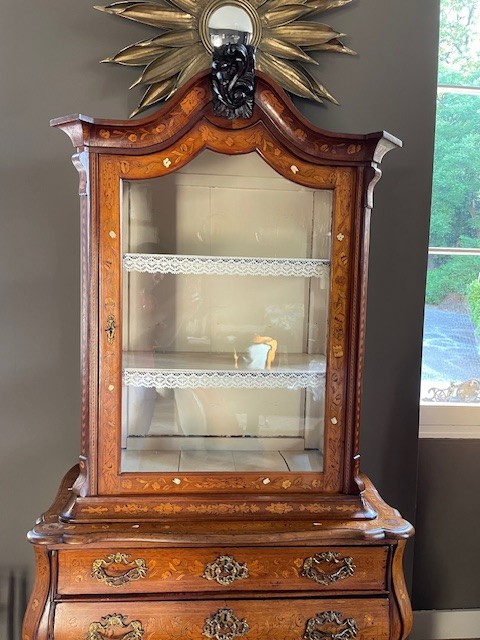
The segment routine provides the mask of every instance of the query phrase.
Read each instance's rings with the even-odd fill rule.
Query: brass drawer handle
[[[203,574],[203,578],[211,581],[215,581],[219,584],[225,586],[229,585],[236,580],[241,580],[247,578],[250,573],[246,564],[237,562],[233,556],[229,555],[223,555],[207,565]]]
[[[209,638],[214,638],[217,640],[233,640],[233,638],[240,637],[249,632],[249,626],[245,618],[241,620],[237,618],[232,610],[228,608],[221,608],[204,621],[203,635]]]
[[[122,553],[113,553],[100,559],[96,559],[92,564],[92,571],[91,576],[112,587],[120,587],[132,581],[138,580],[146,577],[148,569],[145,560],[139,558],[134,560],[130,560],[130,556]],[[132,565],[124,573],[117,575],[109,575],[106,570],[113,565],[122,565],[127,566]]]
[[[112,630],[116,627],[129,630],[124,635],[120,636],[119,640],[142,640],[144,631],[140,621],[136,620],[127,623],[127,616],[115,613],[100,618],[100,622],[92,622],[87,631],[86,640],[105,640],[112,636]]]
[[[322,585],[328,585],[339,580],[342,580],[348,577],[353,576],[356,568],[352,557],[347,557],[341,558],[339,553],[331,552],[324,552],[315,555],[304,560],[301,575]],[[330,573],[328,573],[318,566],[324,563],[342,566]]]
[[[355,619],[351,618],[344,619],[341,613],[330,611],[325,611],[312,618],[307,621],[306,629],[302,640],[349,640],[357,637],[358,631],[358,627]],[[332,625],[339,626],[338,630],[333,630]]]

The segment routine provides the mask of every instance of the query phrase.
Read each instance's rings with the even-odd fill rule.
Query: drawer
[[[106,638],[131,638],[135,640],[203,640],[210,638],[217,640],[235,640],[243,637],[247,640],[317,640],[321,638],[335,638],[363,640],[389,640],[388,598],[318,599],[314,598],[303,600],[232,600],[168,602],[141,602],[125,601],[113,603],[109,602],[61,603],[56,608],[54,627],[54,640],[102,640]]]
[[[268,591],[385,591],[388,547],[267,547],[255,547],[220,548],[150,548],[111,550],[100,549],[59,551],[59,559],[57,592],[62,595],[91,594],[209,592]]]

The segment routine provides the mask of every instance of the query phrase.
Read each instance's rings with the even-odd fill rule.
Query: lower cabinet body
[[[50,549],[42,545],[34,545],[37,556],[37,578],[25,622],[23,640],[234,640],[239,637],[249,640],[404,640],[411,628],[411,611],[403,577],[402,558],[405,541],[382,544],[279,546],[210,546],[187,547],[119,546],[115,547],[63,544]]]

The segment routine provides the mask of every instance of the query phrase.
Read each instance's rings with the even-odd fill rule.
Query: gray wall
[[[28,564],[32,556],[24,534],[53,497],[62,473],[76,460],[79,438],[79,238],[77,176],[69,161],[72,149],[66,137],[48,127],[50,117],[80,111],[97,117],[125,117],[134,105],[136,96],[127,97],[127,88],[135,76],[123,68],[101,67],[97,61],[131,42],[146,37],[150,29],[93,11],[93,0],[3,0],[0,26],[1,104],[2,119],[0,268],[1,304],[0,362],[1,488],[1,564]],[[330,14],[327,21],[352,35],[349,43],[360,52],[358,58],[325,55],[317,72],[344,106],[320,108],[301,102],[300,109],[319,126],[359,133],[384,128],[404,139],[406,149],[394,152],[385,159],[385,176],[377,188],[373,226],[362,447],[364,468],[373,478],[385,497],[414,519],[418,383],[433,136],[438,0],[358,0],[348,7]]]
[[[479,480],[480,440],[432,440],[420,440],[419,455],[417,529],[415,544],[415,573],[413,602],[416,609],[464,609],[480,607],[480,556],[477,552],[480,526],[480,501],[478,497]]]

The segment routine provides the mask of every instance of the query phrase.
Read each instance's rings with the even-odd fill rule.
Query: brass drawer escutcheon
[[[209,638],[214,638],[217,640],[233,640],[233,638],[244,636],[249,630],[249,626],[245,618],[241,620],[237,618],[232,610],[228,608],[223,608],[212,614],[205,622],[202,634]]]
[[[105,331],[107,335],[107,340],[108,344],[112,345],[114,343],[116,328],[116,321],[115,316],[111,315],[110,314],[107,318]]]
[[[145,560],[139,558],[134,560],[130,560],[130,556],[122,553],[115,553],[106,556],[100,559],[96,559],[92,564],[92,571],[91,576],[112,587],[120,587],[130,582],[141,579],[146,577],[148,570]],[[123,565],[129,568],[123,573],[119,575],[109,575],[106,570],[113,565]]]
[[[203,574],[203,578],[211,581],[215,581],[219,584],[225,586],[229,585],[236,580],[241,580],[246,578],[250,575],[246,564],[237,562],[233,556],[229,555],[223,555],[207,565]]]
[[[328,585],[334,582],[353,576],[356,568],[352,557],[349,556],[341,558],[339,553],[331,552],[323,552],[305,559],[303,565],[301,575],[322,585]],[[341,565],[338,569],[330,573],[323,570],[320,566],[323,562],[328,564]]]
[[[142,640],[144,631],[140,621],[136,620],[127,623],[128,616],[121,614],[114,613],[101,618],[99,622],[92,622],[89,626],[88,631],[86,636],[86,640],[105,640],[112,636],[112,630],[116,627],[127,630],[125,634],[121,636],[121,640]]]
[[[319,614],[314,618],[308,619],[303,640],[349,640],[357,637],[358,631],[358,627],[355,619],[351,618],[344,619],[341,613],[330,611],[326,611]]]

